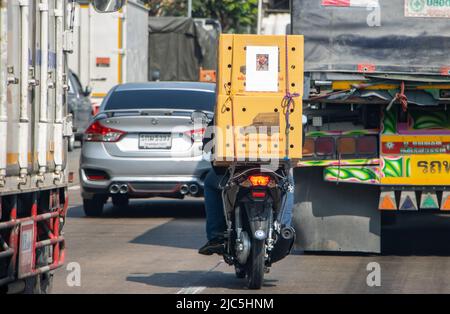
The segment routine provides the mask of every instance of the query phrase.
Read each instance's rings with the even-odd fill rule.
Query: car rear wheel
[[[91,199],[83,199],[83,206],[86,216],[91,217],[99,217],[102,215],[103,211],[104,203],[104,199],[102,196],[96,195]]]
[[[127,196],[121,195],[114,195],[116,196],[112,196],[112,200],[113,206],[120,209],[128,207],[129,203],[129,199]]]

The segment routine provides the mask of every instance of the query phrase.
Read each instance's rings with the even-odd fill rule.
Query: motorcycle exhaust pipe
[[[121,185],[119,190],[120,194],[127,194],[129,190],[128,185],[126,184],[122,184],[124,185]]]
[[[281,230],[281,235],[283,238],[284,239],[289,240],[295,237],[295,230],[290,226],[286,226],[288,227],[283,227]]]
[[[196,195],[199,191],[199,189],[197,185],[195,184],[191,184],[193,185],[190,185],[189,189],[189,193],[192,195]]]
[[[270,263],[274,263],[281,260],[287,256],[290,252],[293,246],[295,239],[295,230],[290,226],[286,226],[281,229],[280,234],[278,234],[278,238],[270,254]]]
[[[186,185],[182,185],[180,189],[180,193],[183,195],[187,195],[189,193],[189,189],[188,185],[184,184]]]
[[[110,189],[110,193],[113,194],[118,194],[120,190],[120,188],[118,184],[114,184],[112,185],[111,185]]]

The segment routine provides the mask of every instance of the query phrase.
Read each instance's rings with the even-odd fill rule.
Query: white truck
[[[67,143],[72,131],[70,117],[67,113],[67,55],[72,49],[72,21],[74,0],[0,0],[0,292],[14,292],[47,293],[51,287],[53,270],[63,265],[65,253],[65,243],[62,231],[68,204],[67,189],[69,178],[67,163]],[[114,11],[119,9],[125,0],[94,0],[96,6],[99,11]]]
[[[142,1],[136,0],[128,0],[120,11],[112,14],[102,14],[96,11],[88,1],[79,1],[75,8],[74,22],[74,39],[73,52],[68,59],[70,69],[78,74],[83,86],[89,86],[92,90],[92,102],[98,104],[111,88],[118,84],[130,82],[143,82],[148,81],[148,20],[149,10],[144,6]]]

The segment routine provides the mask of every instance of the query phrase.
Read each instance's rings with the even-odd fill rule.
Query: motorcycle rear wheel
[[[252,239],[251,248],[251,253],[248,260],[247,265],[247,284],[248,288],[254,290],[261,289],[263,283],[265,270],[265,240],[260,240]]]
[[[246,271],[244,266],[240,265],[235,265],[235,274],[238,279],[244,279],[246,276]]]

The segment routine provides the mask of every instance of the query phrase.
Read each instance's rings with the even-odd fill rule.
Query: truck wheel
[[[247,265],[247,284],[249,289],[261,289],[263,282],[264,278],[265,266],[265,240],[260,240],[252,239],[251,248],[251,253],[248,260]]]
[[[129,199],[127,196],[119,195],[114,195],[113,197],[112,195],[112,200],[113,206],[119,209],[122,209],[128,207],[129,203]]]
[[[33,277],[27,278],[25,280],[25,288],[23,292],[23,294],[50,294],[52,290],[53,286],[53,274],[51,273],[45,273]]]
[[[104,198],[98,195],[93,195],[95,196],[91,199],[83,199],[83,208],[86,216],[91,217],[99,217],[101,216],[103,212],[104,202]]]

